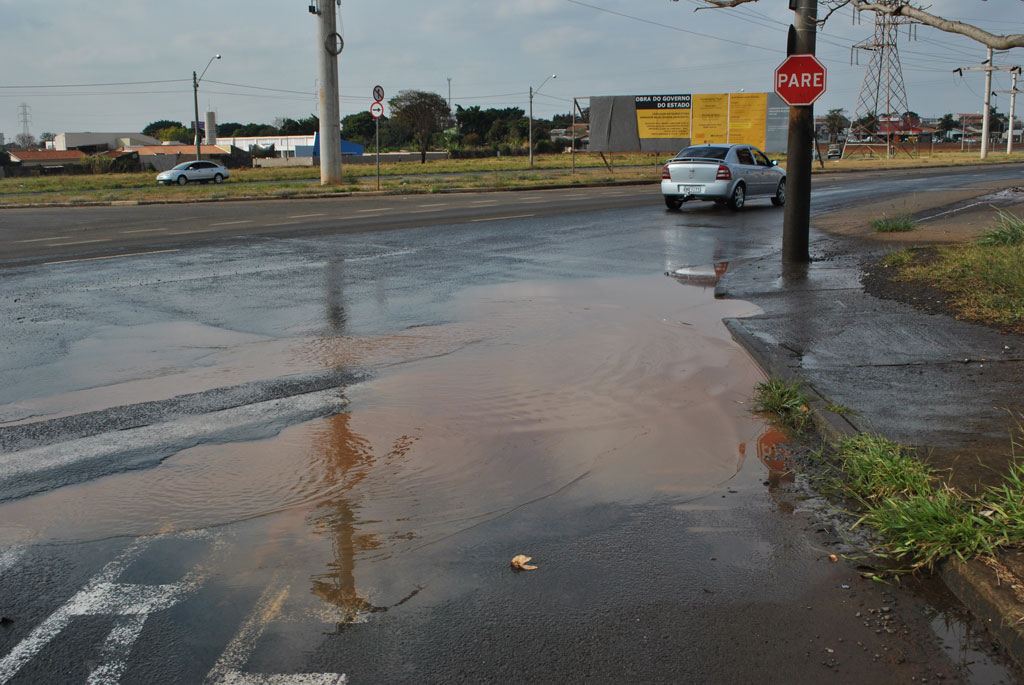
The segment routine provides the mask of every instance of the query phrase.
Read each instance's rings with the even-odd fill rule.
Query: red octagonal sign
[[[788,57],[775,69],[775,92],[788,104],[792,106],[811,105],[826,91],[826,69],[813,54],[793,54]]]

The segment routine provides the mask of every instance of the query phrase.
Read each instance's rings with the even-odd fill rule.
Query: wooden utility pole
[[[787,196],[784,211],[782,258],[784,263],[809,263],[809,232],[812,154],[814,135],[813,105],[790,106],[788,133],[787,160]],[[789,54],[814,54],[816,43],[817,0],[790,0],[790,7],[794,12],[794,23],[790,30]]]
[[[318,0],[310,8],[318,17],[318,44],[317,48],[319,85],[318,101],[321,185],[337,184],[342,182],[342,163],[340,129],[340,112],[338,78],[338,59],[343,47],[343,40],[336,30],[336,0]]]

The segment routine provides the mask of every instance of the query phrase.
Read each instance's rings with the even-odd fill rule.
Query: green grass
[[[1024,242],[1024,218],[1000,209],[996,209],[998,219],[995,226],[987,232],[978,240],[978,244],[989,247],[1019,245]]]
[[[825,409],[837,415],[855,415],[854,411],[842,404],[831,401],[825,405]]]
[[[798,381],[789,382],[774,376],[765,381],[757,384],[755,388],[754,411],[769,416],[783,428],[800,434],[809,427],[811,419],[810,404],[812,398],[804,391],[803,384]]]
[[[912,218],[908,215],[902,215],[897,217],[883,217],[872,220],[871,225],[875,232],[881,233],[908,232],[915,229],[916,225]]]
[[[885,257],[882,263],[897,268],[895,278],[899,280],[923,282],[946,293],[956,316],[967,320],[989,324],[1018,333],[1024,333],[1024,219],[997,209],[994,225],[981,239],[972,242],[926,250],[904,250]]]
[[[843,474],[845,490],[863,505],[864,512],[857,524],[867,524],[881,535],[882,541],[876,553],[896,564],[894,571],[913,571],[934,566],[939,560],[954,556],[965,561],[981,555],[991,555],[1000,546],[1021,546],[1024,542],[1024,463],[1015,459],[1001,486],[989,488],[978,497],[968,496],[944,484],[935,472],[918,459],[914,451],[876,435],[862,434],[838,443],[835,447]]]

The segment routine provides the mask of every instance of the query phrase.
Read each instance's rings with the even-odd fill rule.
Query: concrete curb
[[[996,559],[991,566],[981,559],[973,559],[967,562],[953,558],[936,565],[935,573],[959,601],[984,624],[1019,668],[1024,669],[1024,601],[1017,596],[1024,593],[1024,580]],[[801,383],[815,395],[811,408],[813,423],[819,433],[831,444],[864,431],[854,417],[834,414],[825,408],[828,400],[793,368],[787,361],[790,357],[783,348],[757,336],[749,330],[742,319],[731,318],[722,320],[733,337],[750,355],[766,374]],[[1014,581],[1018,584],[1016,589],[1010,586]]]

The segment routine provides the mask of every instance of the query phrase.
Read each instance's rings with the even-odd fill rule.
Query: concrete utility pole
[[[787,160],[787,196],[784,211],[782,258],[784,263],[809,263],[809,231],[812,155],[814,132],[813,105],[790,106],[788,133]],[[790,0],[790,7],[794,12],[794,23],[790,30],[791,42],[789,46],[791,54],[815,54],[816,36],[817,0]]]
[[[1004,71],[1018,70],[1020,68],[1007,65],[997,67],[993,63],[993,48],[987,48],[987,59],[982,67],[962,67],[954,70],[954,73],[960,73],[961,77],[963,71],[986,71],[982,134],[980,158],[985,159],[988,154],[990,130],[990,112],[992,72],[997,70]]]
[[[1018,91],[1017,86],[1017,81],[1022,69],[1019,65],[1012,68],[1012,81],[1010,90],[995,91],[995,92],[1005,94],[1010,94],[1010,102],[1008,119],[1009,121],[1009,130],[1006,154],[1012,154],[1013,150],[1013,143],[1015,108],[1015,100],[1016,94],[1023,91]]]
[[[343,48],[343,40],[336,30],[336,0],[316,0],[316,4],[310,5],[309,10],[318,16],[318,42],[317,46],[319,87],[318,102],[321,185],[337,184],[342,181],[342,163],[340,129],[340,114],[337,59]]]
[[[551,79],[557,78],[557,74],[553,74],[547,77],[535,91],[531,84],[529,91],[529,130],[528,134],[529,156],[529,165],[532,169],[534,165],[533,134],[533,101],[535,93],[539,92],[542,87]]]

